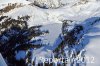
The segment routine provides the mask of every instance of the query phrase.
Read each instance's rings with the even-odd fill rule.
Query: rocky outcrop
[[[27,0],[33,2],[33,4],[39,7],[44,8],[57,8],[61,7],[65,5],[74,5],[79,4],[77,5],[84,4],[85,4],[90,1],[95,1],[93,0]]]

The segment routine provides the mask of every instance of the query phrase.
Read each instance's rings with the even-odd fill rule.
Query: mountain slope
[[[86,55],[88,61],[89,60],[87,63],[87,66],[99,66],[100,65],[99,61],[100,57],[99,58],[100,52],[99,54],[100,47],[99,49],[100,43],[100,22],[99,24],[97,23],[92,29],[92,31],[91,29],[89,33],[85,35],[86,39],[85,39],[87,42],[88,43],[86,47],[85,46],[86,51]]]
[[[99,53],[98,51],[100,50],[99,47],[99,39],[100,32],[99,34],[100,29],[99,25],[100,23],[95,24],[95,28],[94,26],[87,25],[89,24],[93,21],[94,21],[100,17],[100,1],[98,0],[64,0],[8,0],[0,0],[0,17],[3,16],[7,16],[7,18],[4,18],[0,20],[0,24],[6,20],[6,19],[10,17],[12,19],[20,20],[25,21],[23,20],[27,21],[28,27],[36,26],[38,25],[42,25],[41,31],[42,30],[48,30],[49,32],[49,34],[40,36],[36,38],[33,37],[32,40],[39,38],[43,39],[42,40],[42,43],[47,46],[44,46],[38,49],[34,49],[32,52],[32,58],[31,56],[32,61],[36,61],[38,64],[40,57],[47,58],[54,58],[54,55],[53,50],[55,50],[59,46],[63,39],[62,32],[63,22],[71,21],[73,22],[68,22],[69,27],[65,28],[68,29],[70,32],[70,30],[74,30],[73,27],[74,29],[76,25],[84,25],[85,28],[90,28],[84,31],[89,31],[85,34],[83,31],[82,35],[84,39],[84,40],[81,41],[84,43],[84,46],[80,47],[81,44],[77,46],[76,44],[74,48],[78,49],[80,52],[79,54],[80,56],[82,51],[83,53],[83,49],[86,49],[86,53],[85,56],[87,57],[92,55],[94,57],[94,61],[97,63],[91,64],[92,63],[87,63],[87,66],[99,66],[100,64],[98,63],[99,59]],[[67,53],[70,49],[71,50],[73,54],[74,50],[67,47],[69,46],[65,46],[63,47],[68,49],[64,51]],[[15,5],[16,4],[20,7],[14,7],[12,8],[11,6]],[[23,19],[27,16],[30,17],[27,19]],[[72,63],[69,64],[69,65],[70,66]],[[80,36],[79,34],[77,37]],[[72,54],[71,54],[69,55],[74,55]],[[20,55],[16,56],[19,57],[19,56]],[[77,66],[77,65],[78,64],[74,65]],[[5,9],[6,7],[6,11]],[[22,56],[23,58],[23,55]],[[55,61],[56,63],[56,60]]]

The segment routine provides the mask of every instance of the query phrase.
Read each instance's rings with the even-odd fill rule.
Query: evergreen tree
[[[8,65],[9,66],[28,66],[29,64],[30,62],[31,64],[31,58],[32,54],[33,53],[29,52],[35,48],[39,48],[43,45],[39,44],[34,44],[38,41],[42,41],[40,39],[36,40],[32,40],[34,41],[30,40],[34,37],[36,37],[42,35],[46,33],[48,33],[48,31],[41,31],[40,29],[42,26],[41,25],[37,26],[33,26],[29,28],[28,27],[27,22],[25,21],[17,20],[9,18],[8,18],[1,24],[0,25],[0,53],[2,54]],[[26,52],[25,53],[24,56],[25,56],[24,58],[20,58],[19,61],[17,57],[16,56],[22,51]],[[28,59],[28,62],[25,61]]]

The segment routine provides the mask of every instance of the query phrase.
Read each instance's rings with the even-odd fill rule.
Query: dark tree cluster
[[[78,35],[82,33],[80,32],[84,30],[82,29],[84,29],[82,25],[75,25],[73,29],[69,30],[68,31],[68,27],[72,26],[68,23],[72,23],[74,21],[68,20],[63,20],[65,21],[61,21],[63,22],[62,29],[62,33],[64,37],[64,42],[69,45],[72,45],[77,44],[78,40],[79,41],[78,37],[79,39]],[[81,36],[80,37],[81,39]]]
[[[76,26],[75,27],[75,28],[69,32],[68,32],[66,36],[64,36],[65,42],[69,45],[73,45],[78,44],[79,41],[82,36],[83,35],[80,35],[82,30],[83,30],[83,26],[79,25],[78,25]],[[80,36],[78,36],[79,34]]]
[[[82,25],[76,25],[73,29],[69,31],[66,29],[69,25],[70,24],[66,23],[66,20],[63,24],[62,28],[63,40],[62,41],[55,50],[53,50],[55,57],[60,57],[65,55],[64,50],[65,45],[66,46],[71,47],[79,43],[83,35],[83,33],[81,33],[85,30],[84,29]],[[63,33],[63,31],[64,31],[64,32]]]
[[[37,26],[33,26],[29,28],[26,21],[17,20],[10,18],[5,17],[7,16],[2,17],[4,16],[0,17],[0,21],[1,20],[5,18],[8,18],[5,20],[0,25],[0,52],[3,56],[4,58],[7,62],[8,66],[27,66],[28,64],[26,61],[26,59],[31,60],[30,56],[31,56],[30,52],[27,51],[31,51],[31,49],[38,48],[39,48],[43,45],[41,44],[33,44],[38,40],[32,40],[34,41],[30,40],[34,37],[35,37],[48,33],[48,31],[42,31],[39,29],[43,26],[39,25]],[[23,59],[18,60],[17,61],[16,56],[20,51],[23,51],[28,52],[26,55],[27,56]]]
[[[19,3],[13,3],[15,4],[8,3],[8,5],[2,9],[0,9],[0,14],[8,12],[13,9],[15,8],[22,7],[24,5],[22,3],[18,4]]]
[[[27,16],[21,16],[23,17],[18,16],[18,20],[22,20],[26,21],[29,20],[30,16],[26,15]]]

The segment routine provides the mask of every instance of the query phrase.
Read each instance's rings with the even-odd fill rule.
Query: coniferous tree
[[[31,64],[31,59],[32,53],[30,51],[34,50],[34,48],[39,48],[43,45],[39,44],[34,44],[38,41],[42,41],[40,39],[42,38],[35,40],[30,40],[34,37],[36,37],[42,35],[46,33],[48,33],[48,31],[41,31],[40,29],[42,26],[41,25],[37,26],[33,26],[29,28],[28,27],[27,22],[25,21],[17,20],[10,18],[6,18],[8,19],[4,20],[4,22],[0,24],[0,52],[3,56],[4,58],[7,62],[8,66],[28,66],[29,64],[30,62]],[[26,53],[22,56],[25,58],[21,58],[19,59],[15,56],[21,56],[17,54],[21,54],[19,53],[23,51],[24,52]],[[28,59],[28,62],[25,61]]]

